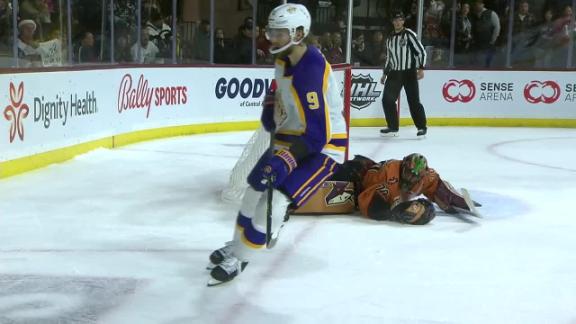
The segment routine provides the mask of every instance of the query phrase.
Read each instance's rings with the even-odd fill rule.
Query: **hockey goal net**
[[[263,153],[268,149],[270,140],[270,135],[261,127],[254,132],[254,133],[244,148],[242,153],[232,170],[228,182],[221,195],[222,199],[229,202],[237,202],[241,200],[247,185],[247,176]],[[331,65],[336,78],[341,86],[341,93],[344,102],[343,113],[346,119],[349,128],[350,112],[351,86],[351,66],[347,64]]]

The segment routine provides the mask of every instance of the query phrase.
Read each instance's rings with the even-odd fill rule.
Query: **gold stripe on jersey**
[[[338,163],[333,162],[328,174],[320,181],[301,199],[299,204],[300,204],[305,201],[306,201],[309,196],[316,191],[317,188],[325,182],[328,178],[332,176],[333,172],[334,169],[337,164]]]
[[[310,182],[320,174],[325,168],[327,164],[330,159],[329,157],[325,157],[323,164],[303,185],[292,195],[292,198],[294,198],[298,196],[302,190],[304,190]]]
[[[331,73],[331,68],[327,61],[324,58],[324,65],[325,63],[322,88],[323,92],[324,108],[325,119],[326,143],[330,142],[331,138],[331,127],[330,108],[328,105],[328,101],[326,97],[327,92],[329,83],[329,77]]]
[[[344,146],[337,146],[333,144],[326,144],[324,147],[324,149],[327,149],[332,150],[345,152],[346,151],[346,147]]]
[[[348,134],[344,134],[346,133],[342,134],[334,134],[332,135],[332,139],[348,139]]]

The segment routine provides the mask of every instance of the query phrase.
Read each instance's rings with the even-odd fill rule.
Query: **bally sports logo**
[[[471,101],[475,97],[476,93],[476,87],[474,83],[470,80],[458,80],[452,79],[444,84],[442,91],[443,96],[446,101],[451,103],[458,102],[467,103]]]
[[[128,110],[139,109],[146,109],[146,118],[149,118],[151,108],[153,103],[155,107],[182,105],[188,102],[187,86],[150,87],[148,80],[144,78],[144,75],[140,75],[137,85],[133,86],[133,77],[129,74],[125,74],[120,83],[117,105],[118,113]]]
[[[550,104],[555,102],[559,99],[561,92],[560,86],[556,82],[552,81],[530,81],[524,88],[524,96],[527,102],[534,104],[542,103],[546,104]]]
[[[23,103],[24,91],[24,84],[22,81],[19,85],[17,91],[15,85],[11,82],[9,87],[10,97],[10,104],[6,106],[3,113],[4,117],[7,121],[11,122],[9,134],[9,140],[12,144],[17,134],[21,141],[25,140],[24,139],[24,127],[22,123],[23,119],[27,117],[29,112],[29,108],[27,104]]]

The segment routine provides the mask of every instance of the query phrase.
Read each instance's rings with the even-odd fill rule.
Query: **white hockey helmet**
[[[311,17],[309,12],[306,7],[300,4],[286,3],[273,9],[269,16],[267,30],[271,31],[276,29],[288,29],[290,37],[289,43],[280,48],[270,48],[270,52],[274,54],[278,53],[288,48],[293,45],[296,45],[302,42],[302,40],[294,41],[297,28],[303,27],[304,35],[303,39],[307,36],[310,30],[311,22]],[[268,32],[267,33],[267,38],[270,39]]]

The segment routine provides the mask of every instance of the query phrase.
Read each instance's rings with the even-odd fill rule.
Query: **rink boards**
[[[1,74],[0,79],[0,178],[16,174],[64,160],[98,147],[114,147],[148,139],[197,133],[254,129],[258,124],[261,101],[273,75],[272,68],[194,67],[139,67],[135,68],[108,68],[97,70],[66,71]],[[420,82],[421,96],[431,125],[532,126],[555,127],[576,127],[576,83],[573,72],[469,71],[446,71],[426,71],[426,77]],[[351,122],[353,126],[383,126],[381,100],[384,86],[379,82],[382,72],[376,69],[354,69],[352,73]],[[399,106],[403,124],[410,124],[408,105],[403,94]],[[336,74],[343,84],[344,72],[337,70]]]

